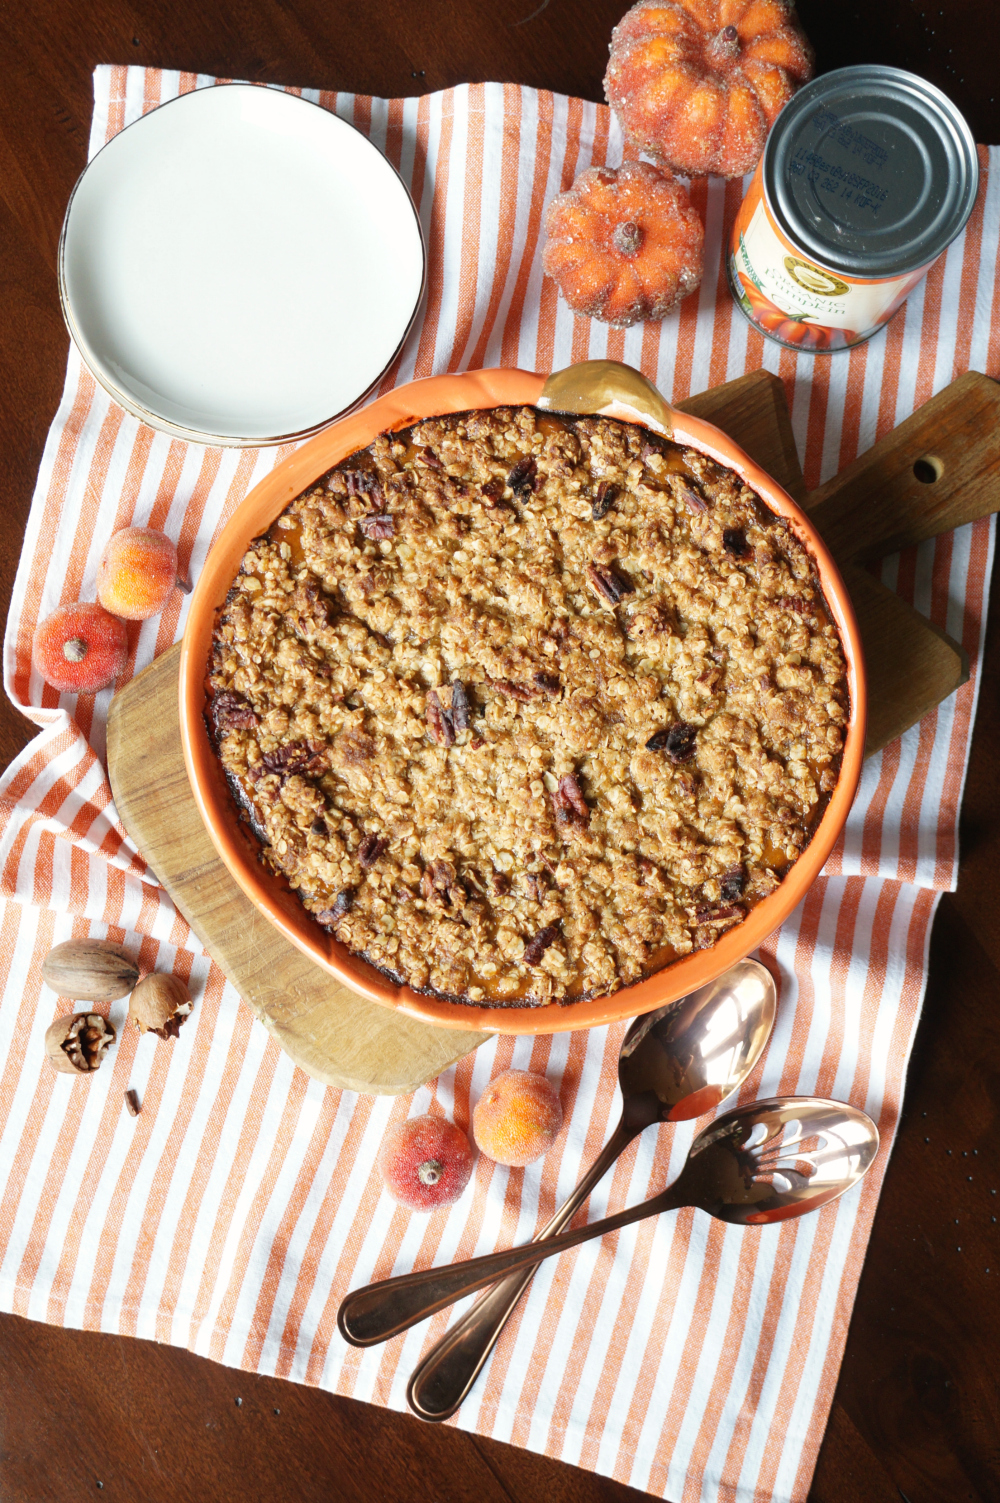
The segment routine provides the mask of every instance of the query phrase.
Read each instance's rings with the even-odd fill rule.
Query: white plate
[[[94,375],[116,399],[147,423],[183,437],[231,445],[271,444],[312,433],[355,405],[387,370],[413,322],[423,292],[425,261],[420,221],[401,178],[369,140],[337,116],[294,95],[248,84],[199,89],[160,106],[115,136],[83,171],[67,208],[59,254],[60,290],[69,331]]]

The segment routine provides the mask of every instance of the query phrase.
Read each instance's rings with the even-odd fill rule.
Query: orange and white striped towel
[[[410,1267],[489,1251],[531,1237],[595,1155],[616,1119],[616,1060],[623,1027],[490,1043],[408,1099],[364,1098],[323,1088],[292,1067],[202,951],[118,823],[101,760],[108,698],[59,697],[30,672],[31,630],[59,602],[93,597],[97,554],[111,531],[135,520],[179,538],[183,566],[196,574],[222,522],[281,454],[190,447],[141,427],[106,398],[71,351],[64,395],[45,448],[6,633],[6,691],[43,729],[3,778],[0,1042],[0,1307],[56,1323],[158,1338],[239,1365],[402,1409],[407,1375],[449,1316],[362,1354],[337,1335],[334,1315],[346,1289]],[[925,980],[928,938],[938,892],[955,884],[957,818],[976,699],[993,532],[982,522],[886,563],[882,578],[967,647],[973,678],[951,700],[869,764],[842,843],[801,907],[765,948],[782,984],[778,1024],[762,1069],[743,1096],[814,1092],[850,1100],[872,1113],[884,1134],[880,1160],[861,1187],[821,1213],[773,1228],[742,1231],[689,1211],[643,1223],[545,1264],[456,1423],[596,1470],[677,1502],[805,1498],[834,1389],[862,1259],[892,1141]],[[589,163],[620,159],[622,140],[606,108],[517,87],[485,84],[395,102],[309,93],[369,133],[411,186],[430,245],[430,285],[424,313],[384,385],[442,371],[504,363],[545,370],[604,354],[638,365],[674,400],[762,366],[784,378],[808,484],[817,485],[964,369],[1000,370],[997,270],[1000,160],[983,152],[983,186],[970,224],[884,333],[845,356],[812,360],[764,342],[734,310],[721,273],[721,244],[741,198],[741,183],[703,182],[693,192],[707,224],[707,280],[675,317],[622,333],[571,316],[540,272],[543,205]],[[526,1172],[480,1162],[464,1199],[429,1218],[409,1215],[380,1193],[374,1155],[388,1125],[409,1114],[440,1109],[464,1124],[490,1075],[511,1065],[547,1071],[561,1085],[567,1125],[553,1152]],[[112,1064],[84,1086],[46,1069],[41,1040],[57,1004],[39,977],[45,951],[70,935],[109,933],[139,951],[143,963],[189,976],[199,1000],[191,1021],[170,1047],[123,1033]],[[214,79],[137,68],[98,68],[91,153],[147,108]],[[645,1134],[591,1198],[591,1217],[646,1196],[679,1170],[695,1126]],[[130,674],[179,636],[185,610],[179,598],[133,635]],[[137,1120],[121,1111],[126,1084],[144,1100]]]

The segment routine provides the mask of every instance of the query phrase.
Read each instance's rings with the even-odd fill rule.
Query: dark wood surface
[[[958,892],[943,898],[932,937],[930,983],[909,1077],[904,1118],[876,1219],[832,1412],[811,1495],[812,1503],[991,1503],[1000,1498],[1000,1227],[1000,935],[996,896],[1000,857],[1000,630],[994,608],[962,825],[962,867]],[[91,106],[90,71],[97,62],[133,61],[231,76],[395,95],[417,93],[469,79],[509,79],[598,99],[611,27],[625,8],[624,0],[423,0],[226,0],[35,0],[30,7],[7,0],[0,9],[0,487],[0,588],[6,608],[42,446],[61,391],[67,344],[55,288],[55,251],[65,201],[84,162]],[[644,1495],[526,1452],[275,1380],[256,1378],[147,1342],[67,1331],[0,1316],[0,1501],[7,1503],[72,1503],[97,1496],[146,1503],[213,1503],[344,1499],[384,1503],[621,1503]],[[919,71],[955,98],[980,141],[1000,141],[1000,84],[996,81],[994,0],[889,0],[843,5],[804,0],[799,9],[824,70],[852,62],[881,61]],[[8,761],[30,738],[32,726],[0,700],[0,754]]]

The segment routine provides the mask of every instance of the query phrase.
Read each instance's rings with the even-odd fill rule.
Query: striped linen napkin
[[[227,451],[188,446],[140,426],[112,403],[70,351],[65,391],[44,450],[4,645],[6,692],[42,729],[2,779],[0,1053],[0,1308],[58,1324],[158,1338],[220,1360],[402,1409],[407,1374],[450,1319],[448,1313],[366,1353],[344,1346],[334,1322],[343,1293],[372,1279],[525,1241],[548,1218],[606,1139],[617,1117],[615,1061],[625,1026],[489,1043],[407,1099],[366,1098],[322,1087],[291,1066],[203,951],[119,825],[102,761],[108,698],[57,697],[30,669],[31,631],[58,603],[93,597],[97,556],[110,533],[134,520],[179,538],[182,567],[197,575],[212,541],[245,493],[288,451]],[[544,1264],[456,1424],[610,1475],[672,1501],[805,1499],[834,1391],[857,1282],[900,1109],[905,1071],[924,990],[930,927],[939,893],[955,885],[957,820],[975,706],[993,539],[985,521],[886,562],[881,577],[968,649],[973,677],[959,693],[868,764],[844,837],[801,907],[764,948],[781,981],[778,1023],[764,1063],[744,1095],[831,1094],[866,1108],[883,1132],[880,1158],[862,1186],[819,1214],[764,1230],[739,1230],[689,1210],[642,1223]],[[714,179],[693,189],[707,227],[707,281],[675,317],[620,333],[571,316],[539,269],[543,205],[586,165],[621,159],[622,137],[606,108],[511,85],[482,84],[394,102],[301,90],[367,132],[409,183],[428,237],[430,278],[425,310],[382,387],[436,372],[502,364],[545,370],[605,355],[638,365],[674,400],[763,366],[784,379],[808,485],[818,485],[966,368],[1000,369],[997,278],[1000,178],[984,150],[982,190],[969,225],[882,336],[832,360],[795,355],[763,340],[734,310],[721,270],[721,248],[744,187]],[[390,1123],[434,1108],[464,1124],[491,1075],[510,1066],[544,1070],[561,1085],[567,1126],[552,1153],[523,1173],[480,1161],[464,1199],[429,1218],[409,1215],[380,1193],[375,1153]],[[188,978],[198,1000],[192,1019],[170,1047],[122,1033],[113,1062],[84,1087],[46,1068],[41,1040],[57,1001],[40,979],[40,960],[57,941],[88,934],[124,939],[143,962]],[[132,67],[98,67],[90,155],[145,109],[215,79]],[[693,1123],[643,1136],[590,1199],[591,1218],[647,1196],[678,1172],[696,1128]],[[180,598],[134,633],[129,675],[180,636],[185,606]],[[137,1120],[121,1111],[128,1084],[143,1098]]]

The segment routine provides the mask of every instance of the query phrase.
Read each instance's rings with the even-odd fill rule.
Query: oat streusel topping
[[[382,435],[295,500],[248,552],[217,622],[210,673],[210,728],[230,783],[262,840],[264,859],[296,888],[306,908],[350,949],[412,987],[479,1004],[529,1005],[611,992],[716,939],[773,889],[804,848],[836,782],[848,711],[844,657],[808,551],[735,475],[702,455],[608,418],[558,419],[527,409],[500,408],[421,422],[405,433]]]

